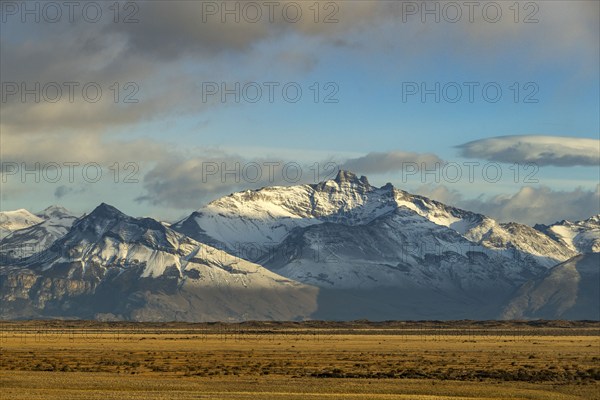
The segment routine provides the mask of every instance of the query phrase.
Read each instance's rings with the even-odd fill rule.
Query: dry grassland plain
[[[2,321],[0,325],[0,399],[145,399],[427,399],[600,399],[600,322],[435,322],[335,323],[315,322],[293,323],[194,324],[180,323],[109,323],[74,321],[36,321],[18,322]]]

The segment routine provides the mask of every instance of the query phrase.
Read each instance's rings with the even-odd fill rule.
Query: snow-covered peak
[[[470,242],[497,250],[513,249],[532,256],[548,267],[567,259],[575,254],[573,250],[528,227],[519,224],[505,225],[483,215],[449,206],[422,196],[414,195],[395,188],[390,183],[380,188],[369,185],[366,177],[359,178],[349,171],[340,171],[336,178],[312,185],[282,186],[271,187],[235,193],[212,202],[185,219],[173,225],[174,229],[201,241],[217,244],[230,251],[249,246],[259,250],[251,255],[243,255],[255,261],[260,254],[278,245],[294,230],[324,223],[334,223],[352,227],[365,225],[383,216],[401,209],[458,233]],[[411,230],[410,225],[402,229]]]
[[[149,218],[137,218],[126,215],[115,208],[103,203],[88,215],[76,221],[72,228],[49,248],[32,259],[23,260],[23,265],[36,269],[40,265],[43,271],[58,266],[70,265],[73,274],[85,274],[87,269],[118,270],[133,269],[143,278],[150,277],[156,278],[168,275],[184,280],[187,272],[195,270],[190,276],[206,276],[216,285],[228,284],[228,279],[237,275],[255,275],[247,280],[256,288],[277,286],[283,278],[259,266],[240,259],[191,238],[173,230],[156,220]],[[238,284],[243,287],[244,282]]]
[[[483,224],[487,224],[491,225],[495,222],[486,216],[454,207],[448,206],[442,203],[423,196],[415,195],[409,193],[395,188],[394,193],[394,197],[398,206],[409,209],[426,218],[437,225],[445,226],[461,234],[465,234],[474,228]]]
[[[352,172],[345,170],[339,170],[335,179],[333,180],[339,185],[350,184],[350,185],[370,187],[370,185],[366,176],[361,176],[359,179],[358,176]]]
[[[437,225],[448,227],[470,241],[492,249],[501,250],[516,249],[524,255],[528,254],[534,257],[544,266],[550,267],[575,255],[572,249],[566,247],[562,244],[554,241],[545,235],[528,226],[516,223],[502,224],[487,216],[453,207],[425,197],[411,194],[400,190],[395,190],[395,196],[399,207],[405,207],[426,218]]]
[[[128,216],[112,206],[103,203],[89,214],[76,221],[66,235],[59,239],[40,257],[52,259],[51,264],[63,261],[82,263],[84,268],[95,263],[104,267],[146,264],[146,275],[161,274],[170,266],[180,264],[179,257],[182,253],[182,249],[191,245],[199,246],[193,240],[171,230],[159,222],[149,218],[136,218]]]
[[[65,236],[64,240],[71,242],[81,240],[96,241],[107,235],[115,237],[124,242],[147,241],[147,245],[162,245],[169,246],[169,243],[165,236],[167,228],[159,222],[150,218],[136,218],[126,215],[116,208],[105,203],[102,203],[89,214],[76,221],[69,233]]]
[[[45,220],[67,218],[76,217],[76,215],[62,206],[52,205],[41,211],[35,214],[39,217]]]
[[[287,320],[309,315],[316,309],[316,297],[318,290],[283,277],[262,267],[201,243],[170,229],[160,222],[149,218],[133,218],[103,203],[91,213],[79,219],[67,233],[45,250],[27,258],[21,258],[9,253],[0,267],[0,283],[7,282],[6,276],[11,276],[11,283],[2,287],[3,314],[8,303],[19,316],[23,308],[34,309],[41,313],[89,318],[95,312],[122,314],[131,319],[171,321],[175,319],[206,320],[233,319],[278,319]],[[43,285],[33,283],[39,278]]]
[[[598,214],[591,217],[586,220],[582,221],[585,223],[589,224],[593,224],[600,225],[600,214]]]
[[[564,220],[550,225],[535,225],[535,229],[546,234],[555,240],[565,245],[571,249],[580,253],[593,253],[600,252],[600,214],[591,217],[585,220],[572,222]]]
[[[392,186],[388,185],[378,188],[371,186],[365,177],[359,178],[347,171],[340,171],[335,179],[325,181],[320,183],[291,186],[276,186],[234,193],[214,201],[173,226],[173,228],[194,238],[209,243],[221,244],[230,251],[237,243],[255,242],[259,248],[267,243],[280,243],[293,229],[328,222],[355,225],[368,223],[376,218],[397,208]]]
[[[359,178],[348,171],[340,171],[335,179],[325,181],[314,185],[276,186],[234,193],[214,201],[196,212],[201,215],[219,215],[233,217],[241,217],[256,220],[265,220],[285,218],[302,219],[332,219],[345,218],[350,225],[354,222],[361,223],[379,215],[369,215],[365,216],[360,214],[371,214],[373,208],[379,207],[385,203],[393,203],[392,191],[388,187],[382,188],[372,187],[365,176]],[[354,221],[347,218],[349,213],[360,221]]]
[[[0,238],[0,256],[9,259],[20,259],[28,257],[49,247],[59,238],[66,234],[77,218],[74,214],[62,207],[58,206],[51,206],[37,214],[37,218],[41,218],[42,222],[25,228],[13,231],[3,237]]]
[[[25,209],[19,209],[14,211],[8,211],[0,212],[0,231],[4,231],[4,236],[10,232],[26,228],[40,223],[45,220],[31,213]]]

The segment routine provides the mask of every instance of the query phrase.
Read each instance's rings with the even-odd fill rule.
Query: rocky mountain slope
[[[544,275],[524,285],[518,292],[502,313],[502,318],[509,319],[537,318],[546,319],[577,319],[600,320],[600,253],[590,253],[577,256],[552,268]]]

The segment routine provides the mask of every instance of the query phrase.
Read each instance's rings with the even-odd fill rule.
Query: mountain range
[[[600,214],[583,221],[528,226],[516,223],[500,223],[487,216],[463,210],[395,188],[391,183],[378,188],[350,172],[341,170],[336,178],[315,184],[269,187],[235,193],[216,200],[171,225],[148,218],[133,218],[104,203],[80,218],[55,205],[35,215],[23,210],[0,213],[0,257],[0,282],[0,318],[74,318],[149,321],[239,321],[253,319],[284,320],[325,319],[337,320],[550,318],[599,319],[599,290]]]

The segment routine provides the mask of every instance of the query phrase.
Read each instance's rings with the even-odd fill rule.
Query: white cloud
[[[550,165],[563,167],[574,166],[598,166],[600,162],[600,140],[581,138],[553,136],[516,135],[488,138],[474,141],[458,146],[461,151],[461,155],[470,158],[479,158],[494,161],[510,163],[534,163],[540,166]]]

